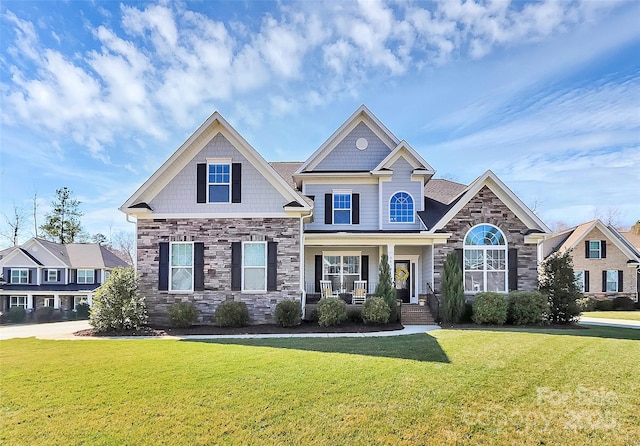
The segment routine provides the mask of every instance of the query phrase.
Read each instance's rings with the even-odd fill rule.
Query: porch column
[[[54,294],[54,309],[59,309],[60,307],[60,298],[59,294]]]
[[[90,307],[92,304],[92,294],[90,291],[87,295],[87,302]]]
[[[33,309],[34,307],[34,302],[33,295],[31,294],[27,294],[27,309]]]
[[[388,244],[387,247],[388,262],[389,264],[392,280],[393,281],[394,276],[395,278],[394,267],[395,249],[395,245],[393,244]]]

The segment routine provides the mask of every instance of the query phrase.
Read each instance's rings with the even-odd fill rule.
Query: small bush
[[[473,321],[473,306],[471,302],[465,302],[464,309],[462,313],[462,315],[460,319],[460,323],[466,324],[467,323],[472,323]]]
[[[612,311],[613,309],[613,303],[611,300],[605,299],[603,300],[598,300],[596,304],[595,309],[598,311]]]
[[[168,310],[169,322],[172,327],[179,328],[188,328],[196,322],[198,317],[198,311],[194,304],[187,302],[178,302],[171,305]]]
[[[36,309],[36,318],[37,322],[49,322],[52,320],[52,316],[54,311],[54,307],[45,306]]]
[[[339,298],[329,297],[331,298],[324,298],[320,299],[317,309],[318,309],[318,323],[322,326],[331,326],[338,325],[347,319],[347,307],[345,302]]]
[[[513,291],[508,294],[509,302],[509,320],[515,325],[539,325],[546,321],[549,313],[549,305],[545,296],[541,293],[537,291]]]
[[[302,316],[302,307],[300,302],[295,300],[283,300],[278,303],[275,310],[275,318],[277,324],[283,327],[293,327],[301,324]]]
[[[584,296],[586,297],[579,298],[576,302],[577,305],[580,310],[580,312],[586,312],[595,311],[598,300],[594,298],[589,296]]]
[[[237,327],[246,326],[249,322],[249,314],[247,306],[244,302],[232,301],[222,302],[216,309],[215,316],[216,324],[221,327]]]
[[[391,311],[384,299],[380,297],[373,297],[366,300],[362,312],[362,318],[364,323],[371,323],[384,324],[388,323]]]
[[[90,306],[86,303],[82,303],[77,305],[76,304],[76,309],[75,316],[76,314],[76,319],[81,320],[88,319],[90,314]]]
[[[348,320],[353,323],[362,323],[363,321],[362,309],[349,309],[347,315],[347,320]]]
[[[25,309],[21,307],[13,307],[9,309],[8,316],[7,316],[9,321],[13,323],[23,323],[26,319],[27,313]]]
[[[631,311],[634,310],[634,303],[630,298],[624,297],[615,297],[612,302],[612,306],[613,310],[627,311]]]
[[[473,319],[476,324],[492,324],[501,325],[505,323],[507,319],[508,309],[508,300],[506,295],[492,292],[477,293],[473,302]]]

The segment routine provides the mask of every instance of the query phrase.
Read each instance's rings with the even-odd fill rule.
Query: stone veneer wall
[[[462,249],[465,236],[470,229],[478,224],[487,223],[498,227],[504,234],[507,240],[508,248],[518,248],[518,290],[532,290],[537,288],[538,283],[537,246],[533,244],[524,244],[524,238],[529,228],[485,185],[442,230],[453,234],[445,245],[436,245],[434,255],[434,291],[439,294],[441,286],[442,275],[446,256],[456,248]]]
[[[199,323],[212,323],[216,308],[222,301],[244,301],[249,309],[252,324],[274,323],[273,316],[277,303],[285,299],[300,299],[300,238],[299,220],[295,218],[239,218],[235,219],[139,219],[137,235],[137,270],[140,277],[140,291],[146,298],[150,323],[163,324],[168,323],[168,308],[172,303],[185,301],[194,303],[199,310]],[[278,242],[277,291],[255,294],[231,291],[231,243],[242,241],[260,241],[264,240]],[[191,293],[176,293],[158,290],[159,242],[191,241],[204,243],[204,290]]]

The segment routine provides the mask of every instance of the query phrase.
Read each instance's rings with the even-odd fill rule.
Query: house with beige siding
[[[165,322],[169,305],[182,300],[196,304],[203,322],[210,321],[218,304],[230,300],[246,302],[254,323],[272,323],[276,304],[284,299],[297,299],[306,307],[328,293],[356,305],[375,291],[381,258],[387,255],[397,293],[404,306],[418,305],[419,298],[439,293],[445,256],[456,251],[464,272],[464,290],[470,297],[478,292],[534,289],[537,285],[537,267],[542,254],[542,242],[551,230],[491,171],[483,172],[470,185],[434,178],[435,170],[409,143],[396,137],[365,105],[360,107],[303,162],[268,162],[217,112],[211,115],[141,187],[119,208],[137,221],[137,266],[152,321]]]
[[[557,251],[562,252],[570,251],[576,276],[576,282],[584,295],[600,299],[611,299],[617,297],[627,297],[638,302],[638,277],[640,265],[640,251],[619,232],[612,226],[606,225],[599,220],[594,220],[554,234],[543,243],[544,256],[546,257]]]

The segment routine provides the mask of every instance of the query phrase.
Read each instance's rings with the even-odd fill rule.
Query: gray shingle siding
[[[311,184],[306,186],[306,194],[315,196],[314,205],[314,222],[305,225],[305,229],[310,230],[325,230],[329,229],[340,230],[350,229],[365,230],[378,230],[378,184]],[[325,194],[330,194],[334,189],[339,190],[350,190],[354,193],[360,193],[360,224],[348,227],[345,225],[326,225],[324,216],[325,202]]]

